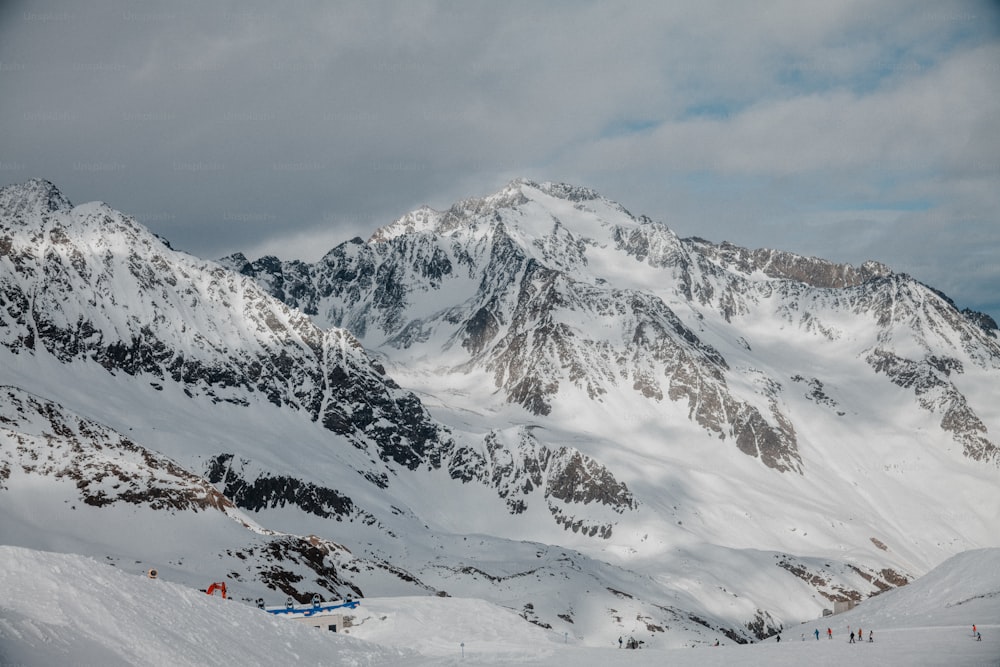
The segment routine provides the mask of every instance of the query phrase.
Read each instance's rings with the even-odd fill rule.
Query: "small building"
[[[833,613],[836,614],[842,613],[848,611],[852,609],[857,605],[857,601],[853,600],[846,600],[842,601],[835,601]]]
[[[317,628],[335,632],[341,631],[343,627],[343,614],[333,613],[327,614],[318,614],[306,616],[298,616],[292,617],[295,621]]]

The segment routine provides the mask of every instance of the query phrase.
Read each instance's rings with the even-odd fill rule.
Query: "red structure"
[[[223,582],[214,582],[208,587],[206,591],[208,595],[213,595],[216,590],[220,590],[222,599],[226,599],[227,595],[226,588],[226,584]]]

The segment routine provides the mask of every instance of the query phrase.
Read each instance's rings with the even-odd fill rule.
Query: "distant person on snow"
[[[872,643],[873,641],[873,631],[870,630],[869,633],[869,640],[868,638],[869,643]]]
[[[857,632],[857,637],[858,641],[864,640],[863,639],[863,632],[861,628],[859,628]]]
[[[832,629],[828,627],[827,633],[828,637],[828,639],[831,639],[832,641]]]
[[[781,639],[781,635],[779,634],[776,639],[776,643],[780,643]]]
[[[973,632],[974,637],[975,636],[977,632],[976,626],[977,625],[973,624],[972,628]]]
[[[818,641],[819,637],[819,633],[820,634],[818,629],[815,629],[814,633],[815,635],[816,640]]]
[[[976,641],[981,641],[981,635],[978,631],[976,634]]]
[[[622,648],[623,640],[621,636],[620,636],[618,640],[619,645],[619,649],[621,649]]]
[[[850,638],[849,643],[855,643],[855,635],[853,631],[850,634]]]

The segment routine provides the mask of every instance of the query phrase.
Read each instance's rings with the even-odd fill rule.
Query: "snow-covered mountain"
[[[681,240],[665,226],[635,216],[591,190],[558,184],[517,181],[493,196],[460,202],[444,213],[422,208],[375,232],[367,244],[356,239],[335,248],[314,266],[267,257],[252,263],[237,254],[223,261],[257,280],[273,295],[313,317],[321,326],[344,327],[405,370],[420,366],[462,375],[483,370],[504,402],[519,404],[534,416],[549,415],[555,404],[606,403],[615,392],[643,404],[681,403],[690,418],[715,437],[731,438],[739,450],[780,471],[802,472],[795,421],[782,403],[782,387],[790,382],[804,383],[819,397],[823,380],[794,372],[753,366],[771,356],[753,346],[771,342],[750,332],[756,327],[802,333],[801,342],[780,335],[781,346],[798,344],[815,357],[825,349],[857,359],[901,387],[911,389],[919,407],[934,414],[970,459],[998,462],[1000,454],[978,415],[951,377],[966,370],[994,372],[1000,365],[996,331],[958,311],[944,296],[873,261],[858,268],[771,250],[751,250],[695,239]]]
[[[663,643],[749,641],[819,613],[838,599],[860,599],[906,582],[957,551],[996,544],[993,520],[999,512],[996,388],[1000,351],[991,323],[959,311],[941,294],[874,262],[855,268],[774,251],[754,251],[686,239],[583,188],[518,181],[491,197],[463,201],[444,213],[422,208],[377,231],[334,248],[317,265],[233,256],[218,264],[176,252],[129,217],[99,203],[73,207],[50,182],[38,180],[0,190],[0,489],[3,543],[106,557],[134,572],[155,566],[168,578],[198,586],[223,577],[246,599],[271,595],[452,595],[489,599],[540,625],[598,644],[625,631]]]

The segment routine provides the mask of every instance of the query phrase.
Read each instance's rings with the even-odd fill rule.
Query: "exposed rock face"
[[[131,219],[99,203],[73,208],[50,183],[41,181],[2,189],[3,217],[0,251],[5,270],[0,282],[0,341],[16,353],[44,352],[65,363],[85,359],[97,362],[110,373],[141,377],[157,389],[174,382],[190,397],[247,407],[258,398],[280,407],[300,411],[368,456],[368,463],[357,468],[360,475],[383,490],[400,471],[444,467],[458,480],[494,484],[494,477],[455,462],[471,453],[472,443],[457,444],[447,429],[431,418],[416,395],[402,389],[350,334],[342,328],[321,329],[304,314],[275,299],[254,282],[217,265],[175,252]],[[207,474],[239,507],[252,511],[291,504],[312,515],[374,523],[375,519],[345,495],[317,483],[260,470],[252,474],[223,455],[208,467]],[[372,247],[353,241],[329,253],[325,270],[349,294],[369,294],[380,326],[397,332],[405,314],[403,294],[409,290],[410,273],[377,259]],[[235,255],[230,264],[263,280],[267,289],[307,311],[325,296],[310,289],[311,266],[263,258],[252,265]],[[443,249],[428,247],[411,260],[420,277],[435,285],[452,272],[452,263]],[[603,477],[579,482],[587,491],[564,499],[566,507],[587,502],[603,493],[594,487],[612,476],[604,469]],[[513,507],[526,507],[531,491],[496,488]],[[535,453],[547,463],[551,453],[539,444]],[[367,318],[360,314],[352,319],[364,330]],[[544,473],[553,477],[570,476],[554,469]],[[601,535],[610,535],[610,525],[602,523]]]
[[[102,204],[49,210],[65,201],[34,183],[24,198],[45,204],[30,217],[28,204],[4,190],[11,212],[4,211],[0,260],[6,264],[0,290],[3,305],[0,341],[13,351],[43,350],[61,361],[94,360],[111,372],[147,378],[155,387],[169,381],[183,385],[187,394],[247,406],[249,396],[259,396],[272,404],[302,411],[360,449],[371,450],[380,461],[413,469],[448,438],[446,433],[426,414],[418,399],[387,377],[382,366],[368,357],[355,339],[343,330],[321,330],[305,315],[270,297],[254,283],[218,266],[170,250],[132,220]]]
[[[305,512],[324,518],[330,518],[339,521],[356,519],[372,524],[378,522],[371,514],[357,508],[350,498],[333,489],[323,487],[285,475],[275,475],[260,471],[255,474],[249,470],[251,461],[242,458],[237,461],[232,454],[221,454],[208,461],[206,477],[212,484],[220,485],[224,495],[239,507],[255,513],[266,508],[293,506]]]
[[[362,588],[351,578],[361,572],[379,571],[419,590],[428,590],[412,574],[382,561],[356,557],[341,545],[315,536],[303,537],[265,529],[251,523],[237,508],[233,501],[204,478],[103,425],[70,412],[59,405],[11,386],[0,387],[0,497],[7,493],[12,475],[25,476],[42,485],[49,480],[69,482],[80,503],[96,508],[131,507],[153,514],[135,514],[135,521],[151,522],[153,515],[204,515],[203,525],[214,525],[212,513],[239,527],[233,531],[243,546],[231,548],[215,557],[229,561],[230,578],[245,585],[256,582],[306,603],[315,593],[323,596],[363,596]],[[321,491],[297,503],[306,511],[333,506]],[[130,525],[118,514],[119,529],[127,534]],[[350,510],[350,500],[339,496],[340,510]],[[189,519],[185,526],[201,525],[198,519]],[[366,521],[372,518],[355,511],[354,516]],[[235,498],[243,500],[248,494],[237,491]],[[267,499],[276,499],[275,494],[264,494]]]
[[[600,504],[618,514],[637,508],[637,503],[626,486],[620,482],[600,463],[578,451],[563,447],[553,451],[540,444],[528,428],[518,428],[513,434],[488,433],[482,451],[472,447],[460,447],[449,456],[448,470],[452,477],[467,482],[475,480],[495,488],[512,513],[519,514],[527,509],[530,496],[539,490],[545,499],[550,513],[565,529],[607,539],[611,537],[613,526],[610,522],[597,522],[584,516],[579,518],[569,514],[576,505]]]
[[[880,592],[908,584],[910,580],[904,575],[888,568],[878,571],[867,568],[850,565],[841,565],[834,566],[829,563],[820,563],[814,559],[802,559],[784,555],[776,555],[776,565],[813,586],[820,595],[831,602],[860,601],[868,597],[872,585]],[[845,585],[843,581],[852,579],[856,581],[854,586]]]
[[[847,264],[839,264],[812,257],[806,257],[787,252],[769,249],[745,249],[726,242],[717,245],[698,238],[686,240],[706,258],[716,262],[727,269],[748,275],[758,271],[771,278],[785,279],[801,282],[813,287],[830,288],[840,288],[857,286],[872,278],[887,276],[892,272],[886,265],[871,260],[858,268]]]
[[[233,503],[206,481],[166,458],[139,445],[102,425],[68,412],[52,402],[10,386],[1,386],[0,391],[0,462],[3,472],[0,476],[0,492],[4,491],[3,479],[8,479],[15,467],[27,474],[69,480],[75,484],[81,502],[97,507],[119,504],[142,505],[154,510],[186,511],[235,510]]]
[[[966,308],[961,310],[962,315],[983,329],[986,333],[992,337],[997,337],[998,325],[996,321],[989,315]]]
[[[879,340],[886,341],[910,312],[915,340],[932,354],[953,330],[962,341],[964,352],[988,367],[997,367],[1000,349],[986,330],[933,291],[873,260],[858,267],[767,249],[748,250],[728,243],[714,244],[696,238],[681,240],[664,226],[631,214],[587,188],[517,181],[493,196],[462,201],[443,213],[422,208],[377,231],[366,244],[357,239],[337,247],[315,265],[276,264],[271,257],[251,263],[240,256],[224,260],[294,306],[308,310],[320,324],[342,326],[403,365],[417,347],[423,355],[436,354],[457,374],[479,367],[489,372],[500,395],[538,416],[549,415],[560,397],[573,388],[598,403],[615,387],[628,386],[646,400],[686,403],[690,419],[718,437],[732,440],[739,450],[778,471],[802,472],[794,419],[785,410],[782,384],[749,378],[755,392],[734,391],[732,383],[747,384],[723,353],[691,326],[690,308],[702,319],[705,309],[718,313],[733,327],[773,303],[776,322],[810,331],[834,343],[844,335],[827,313],[838,311],[857,318],[873,317]],[[638,262],[662,274],[662,289],[652,290],[619,287],[593,260],[603,261],[612,248],[620,263]],[[972,457],[998,461],[986,433],[971,441],[966,453]],[[277,286],[291,281],[297,286],[294,298]],[[593,335],[602,329],[611,329],[615,336]],[[576,216],[576,228],[560,216]],[[456,345],[467,354],[455,356]]]
[[[767,412],[730,389],[731,370],[724,356],[687,325],[660,294],[616,286],[590,269],[587,254],[597,247],[615,247],[623,261],[638,261],[668,272],[684,298],[725,311],[728,317],[747,310],[747,299],[758,299],[754,285],[741,272],[752,273],[755,263],[763,263],[774,276],[810,277],[816,284],[854,284],[885,269],[874,265],[860,269],[769,251],[752,253],[730,246],[716,247],[700,242],[682,242],[670,230],[647,219],[635,217],[587,188],[519,181],[489,198],[464,200],[443,213],[422,208],[377,231],[366,244],[356,239],[337,247],[310,269],[312,289],[301,289],[293,299],[278,287],[293,279],[300,287],[304,281],[301,264],[276,267],[270,257],[252,263],[237,255],[222,262],[250,276],[291,305],[308,310],[320,324],[346,327],[366,343],[402,360],[412,348],[431,346],[460,373],[475,367],[487,370],[505,399],[539,416],[548,415],[561,393],[572,387],[597,402],[614,387],[629,386],[646,400],[686,402],[691,419],[720,438],[732,438],[741,451],[780,471],[802,471],[794,427],[776,396],[767,396]],[[552,210],[565,204],[599,221],[591,236],[568,227]],[[456,294],[455,301],[441,301],[432,312],[419,305],[437,292]],[[596,338],[581,318],[618,332],[614,338]],[[464,359],[453,355],[456,344],[467,353]]]
[[[902,358],[886,350],[876,349],[869,355],[868,360],[877,372],[884,373],[898,386],[912,389],[920,406],[930,412],[941,415],[940,428],[952,433],[955,441],[962,445],[965,456],[978,461],[1000,461],[1000,451],[994,443],[986,437],[988,429],[970,407],[965,398],[947,378],[953,373],[962,373],[962,365],[958,360],[931,356],[921,361],[915,361]]]

